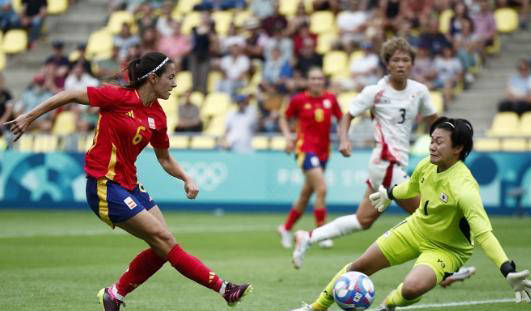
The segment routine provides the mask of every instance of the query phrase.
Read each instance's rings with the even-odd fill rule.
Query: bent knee
[[[413,300],[421,296],[425,291],[425,289],[421,286],[423,285],[413,282],[405,282],[402,287],[401,295],[407,300]]]
[[[365,216],[356,215],[358,216],[358,220],[362,229],[365,230],[369,229],[372,225],[376,219],[377,218],[372,217],[372,215],[363,215]]]
[[[161,228],[156,230],[151,234],[150,239],[152,241],[148,241],[148,243],[158,248],[164,249],[168,249],[174,246],[176,243],[175,237],[169,231],[164,228]]]

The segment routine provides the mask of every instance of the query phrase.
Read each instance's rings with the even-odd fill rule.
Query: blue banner
[[[261,152],[245,155],[216,151],[193,151],[173,150],[172,154],[188,173],[194,177],[200,188],[200,194],[195,201],[185,199],[182,183],[164,172],[158,163],[152,150],[147,150],[142,153],[137,162],[139,180],[155,200],[164,208],[214,209],[221,208],[250,211],[287,210],[300,191],[304,180],[300,169],[296,167],[293,157],[280,152]],[[85,207],[85,192],[84,153],[55,153],[35,154],[7,151],[0,154],[0,208],[28,207],[33,208],[74,208]],[[504,213],[531,212],[531,153],[472,153],[466,163],[480,184],[483,201],[489,212]],[[342,211],[346,210],[353,211],[361,199],[366,189],[367,167],[370,150],[357,150],[351,158],[344,158],[337,153],[331,155],[326,174],[328,189],[327,202],[331,210]],[[410,173],[421,158],[413,157],[410,162]]]

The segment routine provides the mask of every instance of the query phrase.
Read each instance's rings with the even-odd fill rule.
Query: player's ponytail
[[[163,54],[158,52],[150,52],[141,57],[142,58],[133,59],[127,66],[129,82],[125,87],[129,88],[136,89],[143,85],[147,79],[151,74],[157,74],[155,75],[160,76],[165,72],[167,65],[173,62],[173,61]]]
[[[474,133],[472,125],[468,120],[464,119],[455,119],[444,117],[440,117],[433,123],[430,129],[430,136],[436,128],[441,128],[446,130],[451,133],[452,147],[462,146],[463,148],[460,154],[459,159],[464,161],[471,151],[473,147],[473,135]]]

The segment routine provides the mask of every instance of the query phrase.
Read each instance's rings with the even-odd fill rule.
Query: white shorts
[[[380,152],[373,152],[370,159],[368,167],[368,176],[367,183],[375,192],[382,184],[385,188],[408,181],[409,177],[405,171],[404,167],[400,164],[380,159]]]

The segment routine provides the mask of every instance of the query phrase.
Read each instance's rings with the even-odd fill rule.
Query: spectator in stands
[[[340,0],[313,0],[312,2],[313,10],[316,11],[326,10],[327,11],[331,11],[335,14],[339,13],[340,7]]]
[[[193,79],[193,91],[199,91],[205,94],[207,91],[207,81],[210,65],[211,55],[216,55],[218,48],[218,38],[215,29],[214,24],[211,19],[209,14],[206,11],[201,17],[201,22],[199,26],[192,28],[192,50],[189,59],[189,64]]]
[[[431,54],[431,55],[435,56],[440,55],[445,47],[449,47],[450,45],[445,35],[439,31],[439,22],[438,18],[434,17],[429,20],[429,21],[425,30],[420,37],[420,42],[419,44],[428,48]]]
[[[372,84],[376,84],[382,74],[379,64],[379,57],[374,51],[372,44],[369,42],[364,42],[361,44],[362,50],[362,56],[353,59],[350,65],[350,70],[351,76],[345,89],[360,91],[366,86]]]
[[[19,18],[15,11],[13,9],[11,0],[0,0],[0,30],[4,32],[13,27],[19,24]]]
[[[221,54],[224,54],[229,53],[229,48],[232,44],[232,43],[236,41],[242,44],[243,44],[244,52],[245,54],[245,39],[238,27],[232,22],[231,22],[228,29],[227,33],[225,37],[220,39],[220,49]]]
[[[289,90],[287,80],[293,76],[293,69],[290,63],[289,59],[283,58],[282,57],[280,49],[277,47],[272,49],[272,57],[264,62],[263,75],[261,86],[267,93],[274,93],[287,94]]]
[[[398,30],[397,35],[404,38],[408,41],[410,45],[416,48],[420,46],[420,41],[421,39],[416,31],[412,31],[412,24],[409,20],[404,20],[404,21],[400,23]]]
[[[443,83],[437,79],[437,72],[435,68],[434,63],[431,57],[427,48],[423,46],[420,46],[417,48],[417,52],[412,70],[411,77],[415,80],[426,85],[430,90],[436,89],[443,88]]]
[[[401,13],[401,6],[403,6],[403,1],[397,0],[380,0],[379,3],[379,9],[380,15],[384,18],[383,30],[389,30],[393,31],[399,28],[398,26],[402,20],[400,13]]]
[[[265,60],[271,59],[271,53],[273,48],[278,48],[281,50],[282,58],[289,59],[291,60],[293,57],[293,40],[286,35],[285,29],[280,28],[273,31],[273,36],[268,39],[265,45],[264,56]]]
[[[191,96],[192,92],[188,90],[181,98],[181,102],[178,108],[178,121],[177,125],[174,130],[176,132],[202,132],[203,126],[201,119],[199,107],[191,101]]]
[[[353,51],[355,47],[360,45],[365,38],[365,32],[370,15],[367,11],[367,1],[349,1],[348,9],[339,13],[336,20],[338,30],[342,48],[348,53]]]
[[[253,15],[262,20],[274,14],[275,10],[274,6],[276,2],[281,0],[254,0],[250,2],[249,7]]]
[[[244,24],[244,28],[248,31],[248,35],[245,39],[245,46],[244,50],[247,56],[252,59],[258,59],[262,60],[264,57],[264,48],[268,41],[268,37],[265,33],[260,27],[260,22],[255,18],[248,18]]]
[[[238,106],[237,110],[229,112],[227,117],[225,133],[222,139],[222,146],[235,152],[242,153],[249,153],[253,152],[252,142],[252,138],[256,130],[258,118],[256,107],[249,105],[249,96],[243,95],[238,95],[234,98]]]
[[[164,36],[159,40],[158,45],[158,51],[163,53],[172,58],[178,69],[179,68],[183,60],[190,52],[192,48],[191,40],[189,35],[186,35],[181,32],[181,23],[171,19],[170,24],[174,32],[169,36]]]
[[[152,28],[156,28],[158,18],[154,14],[154,10],[152,6],[151,6],[149,2],[143,2],[139,7],[136,14],[139,18],[136,20],[136,24],[138,27],[139,34],[142,38],[145,31]]]
[[[493,45],[497,31],[496,24],[493,13],[488,0],[477,0],[480,5],[480,11],[472,15],[474,34],[477,38],[478,43],[480,48],[479,50],[481,54],[484,61],[486,60],[485,47]]]
[[[52,64],[57,67],[65,66],[69,66],[70,64],[69,60],[68,59],[64,54],[64,42],[60,40],[56,40],[52,42],[52,51],[53,49],[52,55],[51,55],[45,60],[45,64]]]
[[[477,65],[478,52],[478,45],[476,36],[473,33],[473,26],[472,21],[467,19],[463,19],[461,25],[460,32],[455,34],[453,38],[453,44],[454,48],[457,52],[457,55],[461,62],[464,68],[465,74],[465,87],[474,81],[475,77],[471,71],[471,69]]]
[[[119,74],[120,68],[120,60],[118,56],[120,50],[118,46],[113,46],[111,55],[109,58],[103,59],[96,61],[95,66],[95,74],[97,78],[103,79],[107,79],[114,78],[118,80],[117,82],[120,83],[124,81]]]
[[[518,72],[512,75],[507,82],[505,99],[499,103],[498,110],[501,111],[512,111],[517,113],[520,115],[531,110],[531,76],[529,72],[529,65],[527,59],[520,59],[517,64],[517,70]]]
[[[64,90],[86,90],[87,87],[94,87],[99,85],[99,81],[86,72],[85,67],[82,62],[79,62],[74,64],[70,73],[66,79]],[[87,106],[89,105],[74,105],[69,107],[77,116],[77,129],[79,133],[87,133],[95,128],[98,118],[98,108]]]
[[[286,18],[283,14],[279,12],[279,1],[274,1],[273,10],[273,14],[263,19],[261,23],[261,26],[268,35],[269,36],[273,36],[274,32],[281,30],[287,30],[288,22]]]
[[[417,0],[402,0],[401,3],[400,10],[401,19],[407,20],[411,22],[414,28],[427,24],[431,13],[432,13],[435,0],[425,0],[421,1]]]
[[[291,34],[295,34],[304,24],[309,25],[310,23],[310,16],[307,14],[304,2],[300,1],[297,6],[297,8],[294,16],[290,17],[289,21],[288,22],[288,33]]]
[[[82,43],[77,46],[75,53],[76,53],[74,58],[73,59],[69,59],[70,63],[70,67],[72,67],[77,63],[82,63],[85,71],[92,76],[94,76],[92,66],[92,62],[86,58],[86,44]]]
[[[41,74],[37,74],[33,79],[31,84],[28,87],[23,93],[21,102],[18,103],[16,109],[16,115],[26,112],[31,110],[42,102],[49,98],[53,96],[53,93],[46,87],[45,82],[45,77]],[[42,132],[47,133],[51,130],[52,124],[52,114],[47,114],[36,120],[31,124],[31,130],[36,129]]]
[[[201,2],[194,6],[194,10],[206,11],[217,10],[241,9],[245,8],[246,4],[245,0],[202,0]]]
[[[159,35],[155,27],[152,27],[145,29],[143,33],[142,32],[141,44],[141,48],[142,52],[140,53],[145,54],[151,52],[157,52],[159,37]]]
[[[234,40],[229,47],[229,53],[222,58],[219,65],[224,78],[219,83],[218,90],[230,94],[231,96],[235,94],[237,90],[245,86],[246,79],[249,72],[251,63],[248,57],[243,53],[244,41],[242,37],[241,40]]]
[[[296,31],[293,37],[293,47],[295,55],[295,56],[299,56],[301,53],[301,51],[305,44],[310,44],[315,48],[317,45],[317,36],[315,33],[311,33],[309,28],[309,24],[305,23],[303,23]]]
[[[451,17],[449,27],[449,33],[451,38],[454,38],[461,33],[465,23],[467,22],[472,23],[472,20],[469,15],[468,8],[465,3],[460,1],[455,1],[453,7],[454,15]]]
[[[21,0],[23,7],[22,16],[21,14],[20,21],[21,25],[29,31],[28,39],[29,47],[32,48],[35,42],[40,36],[43,25],[47,15],[47,0]]]
[[[0,71],[0,124],[11,120],[13,116],[13,105],[12,100],[13,98],[10,91],[5,87],[5,79],[2,73]],[[2,127],[0,127],[0,138],[2,135]]]
[[[307,72],[313,67],[317,67],[321,68],[323,64],[323,57],[315,51],[315,46],[310,42],[305,42],[301,52],[300,56],[296,58],[296,62],[295,69],[299,76],[306,80]]]
[[[172,1],[166,1],[162,4],[160,17],[157,19],[156,28],[159,33],[162,37],[167,37],[171,36],[174,32],[174,26],[173,22],[175,21],[172,16],[173,9],[173,5]]]
[[[463,68],[458,58],[456,57],[452,48],[447,46],[443,48],[442,55],[436,57],[434,62],[435,68],[437,72],[437,78],[443,85],[443,93],[444,103],[446,106],[452,101],[454,94],[454,89],[463,79]]]
[[[138,36],[131,34],[131,26],[127,23],[123,23],[120,33],[114,36],[113,40],[113,44],[120,49],[119,56],[122,60],[126,58],[130,47],[135,45],[140,44],[140,39]]]

